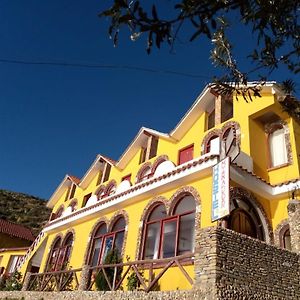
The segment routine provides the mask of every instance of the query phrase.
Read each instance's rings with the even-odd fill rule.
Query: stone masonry
[[[288,208],[288,217],[289,215],[288,221],[290,229],[291,239],[292,250],[295,252],[300,254],[300,201],[295,199],[293,199],[289,201]]]
[[[200,231],[198,242],[199,252],[195,258],[195,284],[194,289],[198,289],[207,296],[205,299],[300,299],[300,285],[299,281],[300,269],[299,255],[290,251],[284,250],[230,230],[219,227],[209,228]],[[201,251],[201,246],[204,251]]]

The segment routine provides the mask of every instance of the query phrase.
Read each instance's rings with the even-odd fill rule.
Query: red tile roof
[[[113,165],[114,165],[118,162],[106,156],[102,155],[101,156]]]
[[[18,238],[23,239],[30,241],[34,241],[35,238],[29,228],[23,226],[18,224],[12,223],[12,222],[1,219],[0,220],[0,233],[7,234]]]
[[[78,185],[80,183],[80,179],[77,177],[72,175],[68,175],[71,180]]]

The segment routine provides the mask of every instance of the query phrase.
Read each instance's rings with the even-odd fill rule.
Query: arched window
[[[49,255],[48,262],[46,269],[46,271],[54,271],[56,270],[59,253],[60,248],[61,244],[61,238],[59,237],[54,243],[51,250]]]
[[[71,251],[73,243],[73,234],[71,233],[69,233],[66,237],[60,249],[60,251],[57,265],[57,269],[60,270],[64,270],[67,268],[70,258]]]
[[[291,245],[291,241],[290,228],[288,224],[282,228],[279,234],[280,242],[280,246],[285,249],[291,250],[292,249]]]
[[[154,174],[155,174],[156,171],[159,166],[164,162],[169,160],[167,155],[162,155],[158,157],[154,162],[151,169],[151,173]]]
[[[140,182],[142,182],[148,179],[153,175],[151,171],[151,167],[150,166],[146,166],[139,175],[139,177],[137,179],[138,184]]]
[[[103,184],[102,187],[101,185],[95,193],[95,194],[97,197],[99,201],[103,196],[105,192],[105,187]]]
[[[60,218],[62,216],[64,209],[64,208],[62,205],[57,211],[55,215],[55,218]]]
[[[212,141],[218,138],[218,135],[215,135],[211,136],[207,142],[206,142],[204,151],[205,155],[206,153],[210,153],[211,149],[212,149],[211,145]]]
[[[195,214],[195,200],[191,195],[187,195],[179,200],[173,211],[171,216],[167,216],[164,204],[157,205],[150,214],[145,223],[143,250],[143,259],[152,259],[172,257],[194,251],[194,236]]]
[[[91,243],[91,248],[89,265],[93,267],[94,267],[100,264],[101,251],[102,247],[103,239],[104,236],[107,232],[106,225],[105,223],[101,223],[96,230],[92,238]]]
[[[280,124],[276,124],[269,133],[268,136],[268,141],[270,157],[270,167],[275,167],[289,163],[288,162],[288,155],[286,140],[286,136],[284,127]]]
[[[49,257],[48,262],[46,269],[48,271],[56,271],[65,270],[67,267],[69,262],[70,256],[71,251],[73,243],[73,234],[69,233],[66,237],[62,244],[62,242],[60,236],[55,242],[52,247]]]
[[[233,135],[234,137],[232,143],[234,145],[236,145],[236,128],[232,126],[230,127],[229,127],[226,129],[225,130],[222,135],[221,137],[222,141],[226,141],[229,135],[230,131],[233,131]]]
[[[77,207],[77,200],[73,200],[70,204],[69,207],[71,207],[72,212],[76,211]]]
[[[126,225],[124,217],[119,217],[116,221],[113,226],[111,231],[107,232],[106,224],[102,222],[96,229],[92,237],[89,258],[89,265],[93,267],[97,266],[104,262],[104,260],[108,252],[114,248],[118,250],[118,251],[121,256],[123,246],[125,229]]]
[[[178,255],[182,255],[182,254],[190,252],[194,250],[194,244],[195,236],[194,238],[195,230],[195,220],[196,204],[193,196],[189,195],[181,199],[177,204],[175,208],[174,214],[178,216],[179,229],[178,230],[177,254]]]
[[[144,236],[144,240],[143,257],[145,259],[155,259],[159,258],[160,245],[161,239],[161,228],[162,222],[167,216],[166,210],[164,204],[160,204],[155,207],[150,214],[147,220],[146,220]]]
[[[104,193],[102,194],[101,198],[107,197],[115,193],[116,189],[116,183],[114,182],[112,182],[108,184],[106,188]]]

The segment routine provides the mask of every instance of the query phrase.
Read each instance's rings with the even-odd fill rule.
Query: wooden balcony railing
[[[60,291],[77,290],[79,286],[79,278],[78,273],[82,271],[80,267],[79,269],[60,271],[40,273],[35,273],[31,274],[29,284],[27,290],[32,291]]]
[[[78,290],[80,285],[87,290],[96,290],[96,277],[102,274],[109,290],[114,291],[125,285],[124,279],[130,274],[134,274],[138,283],[138,289],[147,292],[153,290],[157,286],[158,282],[171,267],[178,267],[178,268],[190,285],[193,285],[193,280],[186,270],[184,266],[193,264],[194,260],[194,254],[190,253],[184,255],[168,258],[152,260],[143,260],[112,264],[105,264],[95,267],[87,267],[70,270],[30,274],[28,285],[26,290],[35,291],[57,291]],[[79,279],[86,282],[79,282]],[[80,272],[82,276],[78,276]],[[83,275],[84,271],[87,274]]]
[[[91,272],[91,280],[88,289],[92,290],[95,283],[95,280],[98,274],[102,273],[110,290],[113,291],[118,290],[122,285],[129,271],[134,272],[139,283],[140,287],[139,289],[148,292],[152,290],[170,267],[177,266],[188,282],[193,286],[193,280],[183,266],[187,264],[192,264],[194,259],[194,254],[189,253],[184,255],[168,258],[152,260],[142,260],[122,263],[105,265],[101,265],[97,267],[90,268]],[[108,269],[113,270],[113,275],[110,279],[107,272]],[[120,269],[122,273],[120,278],[118,280],[117,275],[120,271]],[[153,271],[157,268],[157,272]],[[145,274],[146,271],[149,274]]]

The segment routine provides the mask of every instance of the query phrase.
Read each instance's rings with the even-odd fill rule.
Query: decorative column
[[[215,101],[215,125],[218,125],[222,123],[222,97],[223,96],[220,95],[216,96]]]
[[[300,201],[296,199],[291,199],[289,201],[287,209],[288,209],[288,217],[290,229],[291,241],[292,251],[298,253],[300,253]]]
[[[80,281],[78,289],[80,291],[84,291],[88,290],[88,286],[90,281],[90,266],[88,265],[84,265],[82,268],[81,274]]]
[[[29,287],[31,275],[33,274],[31,272],[27,272],[24,279],[22,287],[22,291],[27,291]]]

